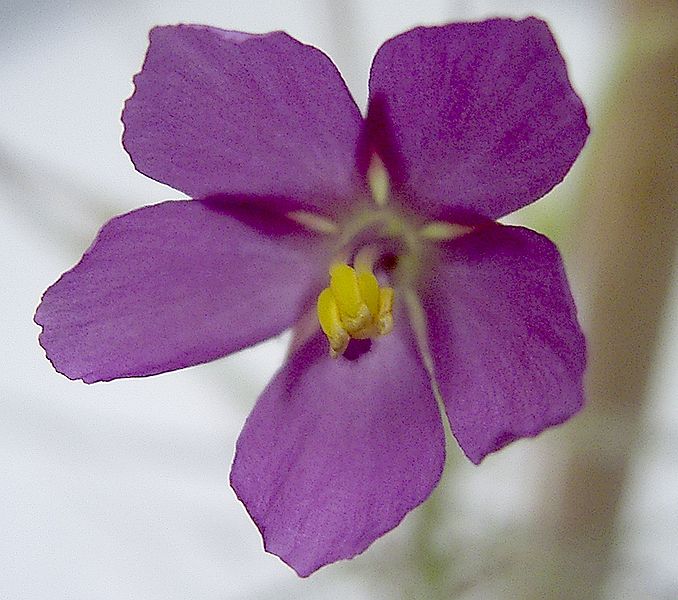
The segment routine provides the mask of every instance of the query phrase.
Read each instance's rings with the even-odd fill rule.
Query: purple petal
[[[135,78],[135,92],[125,105],[123,143],[138,170],[191,196],[202,198],[216,194],[277,196],[303,204],[299,208],[315,208],[327,214],[335,214],[352,200],[356,185],[355,152],[362,120],[359,110],[331,60],[317,49],[304,45],[282,32],[258,35],[231,32],[205,26],[182,25],[154,28],[150,34],[150,44],[142,71]]]
[[[476,23],[462,23],[430,28],[420,27],[389,40],[378,51],[371,70],[369,123],[372,138],[385,161],[405,205],[434,218],[445,218],[461,221],[499,218],[541,197],[563,179],[582,148],[589,131],[584,108],[569,82],[564,61],[546,24],[534,17],[520,21],[498,19]]]
[[[488,454],[518,438],[536,435],[546,428],[563,422],[583,406],[582,378],[585,366],[585,342],[576,318],[576,311],[558,251],[548,239],[528,229],[491,225],[448,244],[443,248],[431,282],[422,299],[428,320],[429,342],[438,381],[453,433],[467,456],[477,464]]]
[[[427,375],[405,325],[386,336],[375,341],[369,350],[353,360],[329,358],[326,338],[318,334],[296,352],[260,397],[240,436],[231,475],[231,484],[263,535],[266,550],[280,557],[304,577],[326,564],[363,552],[373,541],[397,525],[405,515],[427,497],[440,479],[444,461],[444,435],[440,415]]]
[[[91,382],[126,377],[151,375],[213,360],[278,334],[297,320],[322,285],[324,249],[320,240],[291,223],[273,215],[255,214],[250,206],[226,208],[215,203],[203,201],[170,201],[119,216],[106,224],[80,262],[46,291],[34,319],[44,328],[39,340],[56,369],[70,378]]]

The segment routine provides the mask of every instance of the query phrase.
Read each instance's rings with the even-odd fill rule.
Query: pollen
[[[336,261],[329,269],[330,285],[319,294],[317,302],[317,314],[321,328],[328,339],[330,347],[330,355],[334,358],[339,357],[346,350],[350,339],[366,339],[388,334],[393,328],[393,318],[392,313],[394,294],[393,288],[380,286],[369,265],[362,261],[356,261],[356,268]]]

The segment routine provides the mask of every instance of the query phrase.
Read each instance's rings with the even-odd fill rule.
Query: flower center
[[[419,272],[426,261],[427,246],[438,241],[454,239],[472,231],[471,227],[444,221],[425,222],[414,215],[407,215],[390,205],[391,195],[389,178],[381,160],[374,154],[367,176],[371,198],[361,198],[359,209],[339,224],[320,216],[301,211],[293,211],[287,216],[316,232],[335,236],[335,260],[329,269],[330,283],[319,295],[317,301],[317,314],[320,325],[329,342],[331,357],[336,358],[345,353],[351,340],[369,340],[390,333],[393,328],[394,287],[380,286],[373,272],[375,265],[380,277],[384,276],[406,297],[416,288]]]
[[[351,339],[369,339],[388,334],[393,328],[392,312],[394,292],[392,287],[380,287],[370,265],[358,255],[355,261],[355,268],[341,262],[334,262],[330,268],[330,285],[321,292],[317,301],[317,314],[322,329],[328,339],[330,346],[330,356],[335,358],[344,353]]]

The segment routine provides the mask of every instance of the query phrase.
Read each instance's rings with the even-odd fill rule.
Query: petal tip
[[[107,379],[95,377],[92,373],[82,373],[80,369],[69,367],[64,359],[63,361],[52,352],[48,339],[48,333],[46,330],[46,325],[39,321],[38,312],[41,305],[40,304],[32,320],[42,329],[38,335],[38,343],[43,350],[46,358],[56,372],[72,381],[81,381],[87,385],[103,381],[110,381],[112,378]]]
[[[276,557],[295,572],[300,578],[307,578],[315,572],[333,561],[321,562],[315,565],[301,564],[282,549],[276,549],[266,533],[266,528],[255,516],[250,510],[241,486],[246,486],[246,481],[240,481],[237,472],[232,466],[229,477],[229,484],[237,499],[241,503],[250,519],[255,525],[261,537],[264,551]],[[237,458],[238,449],[236,444],[236,456]]]
[[[514,442],[526,439],[536,438],[547,430],[561,425],[572,418],[584,408],[585,404],[585,399],[582,393],[581,397],[567,410],[544,423],[542,423],[535,427],[519,431],[513,431],[505,430],[496,435],[492,442],[488,444],[486,448],[466,448],[457,440],[461,449],[470,461],[475,465],[479,465],[490,455],[498,452]]]

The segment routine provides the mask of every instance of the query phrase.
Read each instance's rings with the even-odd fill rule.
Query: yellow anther
[[[344,263],[334,263],[330,269],[330,285],[321,292],[317,301],[317,312],[320,325],[330,344],[330,353],[332,357],[337,357],[345,351],[351,338],[358,339],[365,339],[387,334],[393,329],[393,319],[392,314],[394,291],[388,287],[380,288],[377,280],[367,263],[362,262],[358,267],[358,271]]]
[[[343,327],[340,317],[338,307],[330,288],[326,288],[320,294],[317,301],[317,313],[320,324],[323,331],[327,337],[330,344],[330,352],[333,357],[336,357],[344,352],[349,342],[349,336]]]
[[[353,268],[343,263],[334,263],[330,269],[330,288],[338,306],[340,315],[345,327],[348,331],[359,330],[372,320],[368,308],[361,296],[357,274]]]
[[[360,293],[363,300],[369,310],[370,316],[370,320],[373,321],[378,316],[379,310],[379,298],[380,294],[378,281],[374,275],[368,271],[362,271],[357,274]]]

